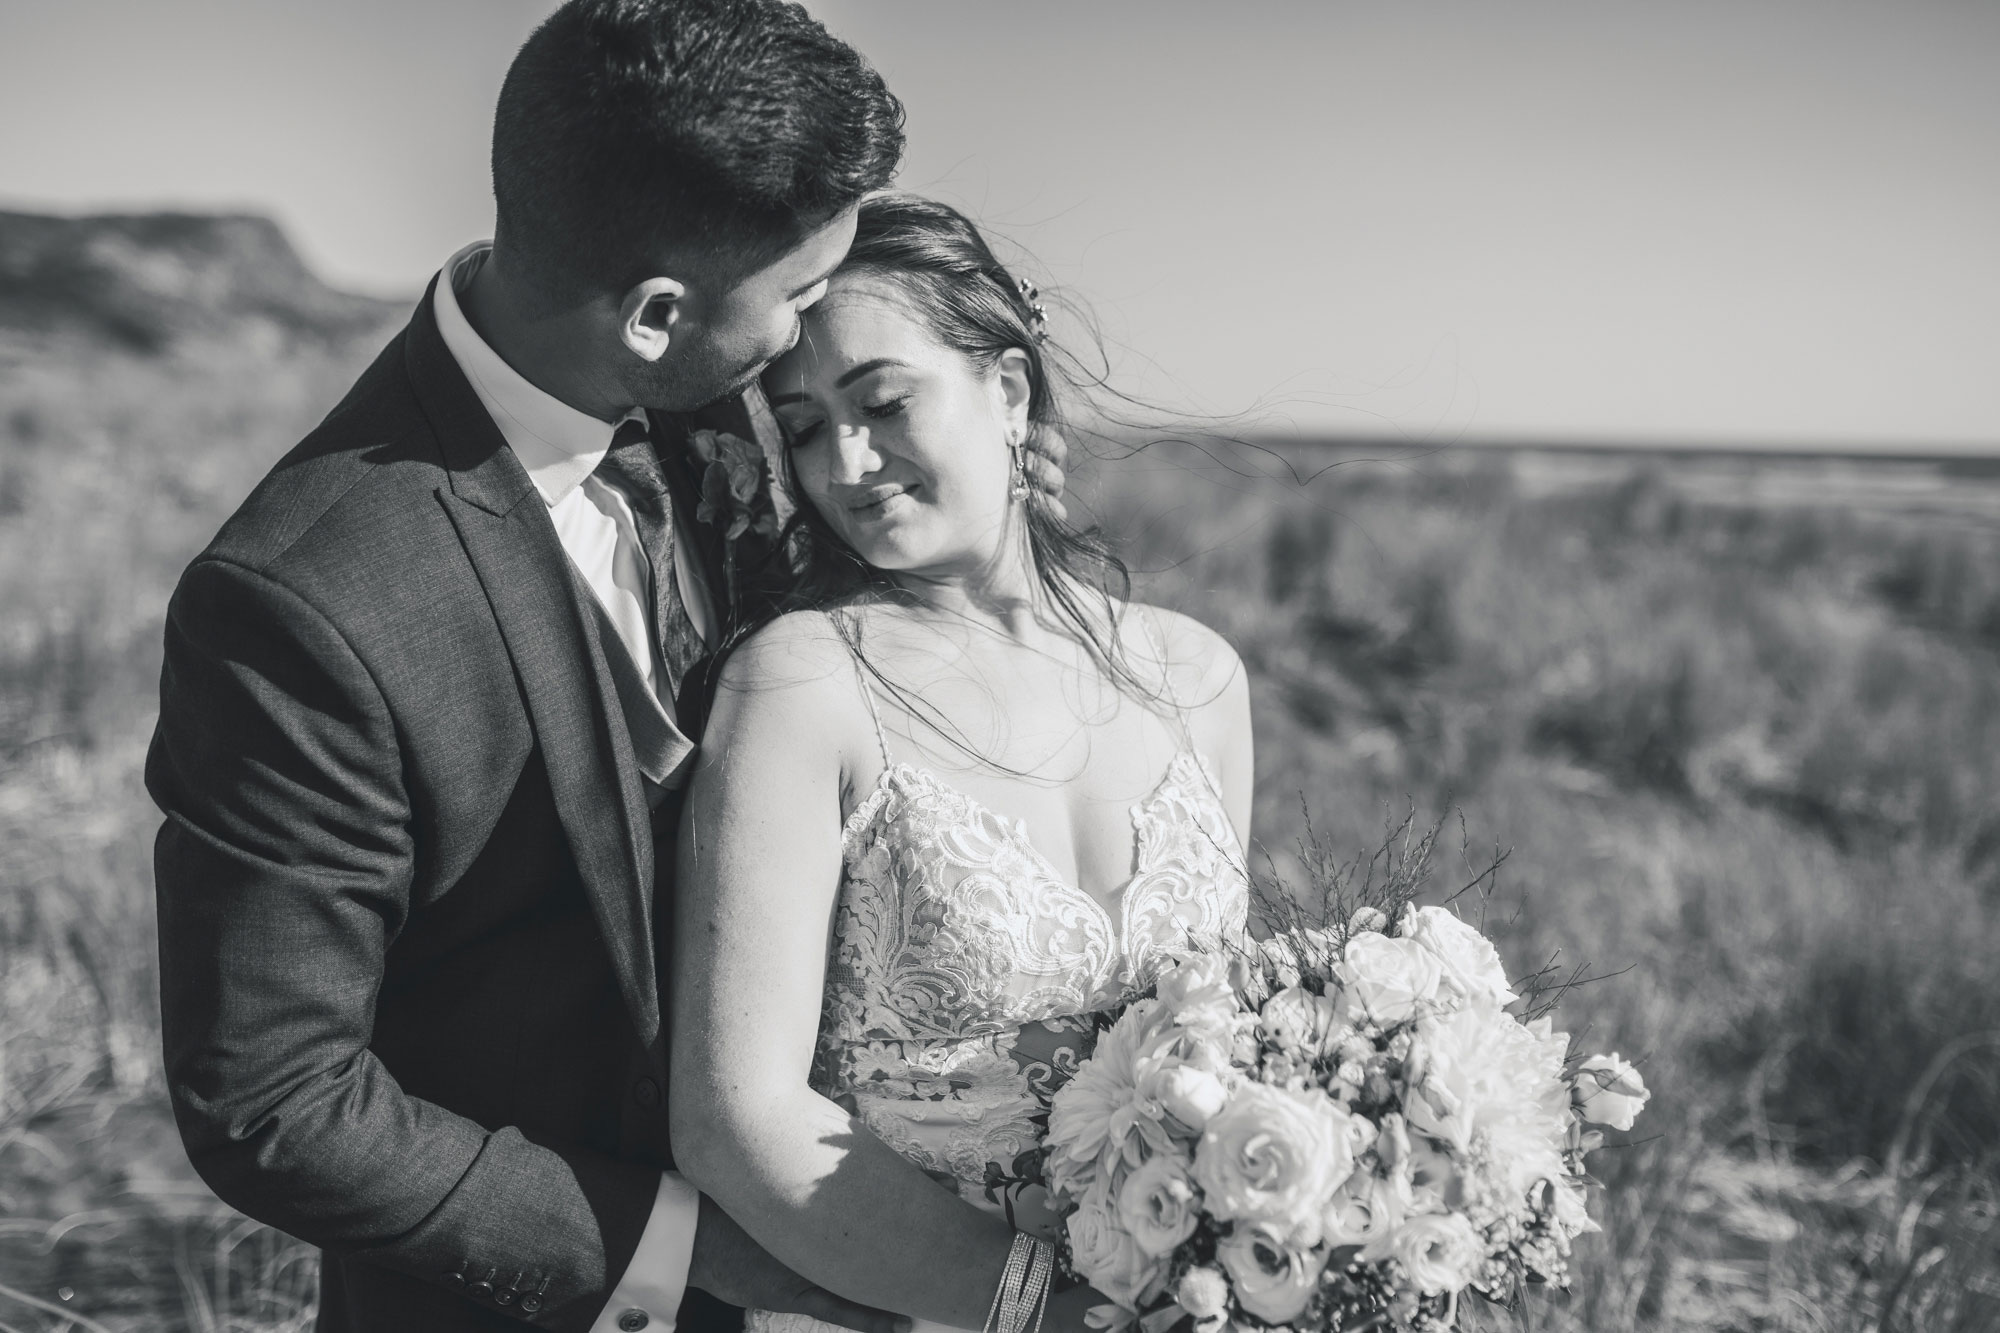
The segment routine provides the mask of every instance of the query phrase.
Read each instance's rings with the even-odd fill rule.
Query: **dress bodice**
[[[1051,1096],[1091,1052],[1098,1013],[1118,1008],[1152,985],[1169,960],[1245,939],[1250,898],[1244,851],[1222,805],[1216,774],[1190,743],[1182,746],[1155,787],[1132,807],[1132,871],[1107,904],[1065,880],[1037,849],[1024,822],[1002,816],[925,768],[894,761],[877,715],[884,769],[843,826],[841,882],[832,929],[813,1088],[846,1107],[884,1142],[975,1206],[1004,1211],[1016,1228],[1053,1235],[1056,1223],[1038,1186],[1026,1184],[1015,1158],[1041,1144]],[[841,1333],[810,1318],[752,1310],[745,1333]],[[856,663],[871,714],[876,704]]]
[[[1034,845],[1023,822],[1001,816],[922,767],[890,763],[843,829],[843,881],[833,926],[815,1087],[851,1108],[879,1137],[937,1175],[981,1183],[1039,1141],[1049,1096],[1089,1051],[1093,1013],[1119,1006],[1152,983],[1167,960],[1242,935],[1249,905],[1242,850],[1222,806],[1212,770],[1192,749],[1182,749],[1152,792],[1132,807],[1133,871],[1108,906],[1062,878]]]

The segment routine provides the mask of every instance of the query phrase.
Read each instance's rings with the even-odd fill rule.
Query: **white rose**
[[[1092,1188],[1065,1221],[1074,1267],[1092,1286],[1122,1306],[1135,1309],[1146,1289],[1165,1274],[1165,1261],[1145,1253],[1125,1228],[1101,1188]]]
[[[1167,1256],[1193,1233],[1198,1219],[1195,1191],[1182,1161],[1164,1154],[1151,1157],[1129,1175],[1117,1195],[1117,1212],[1120,1223],[1142,1251],[1153,1257]]]
[[[1219,1220],[1265,1221],[1307,1244],[1316,1240],[1323,1203],[1354,1168],[1350,1115],[1322,1093],[1294,1091],[1246,1082],[1208,1124],[1196,1152],[1193,1177],[1204,1193],[1206,1210]]]
[[[1372,1262],[1387,1255],[1390,1240],[1406,1211],[1395,1185],[1366,1170],[1357,1170],[1327,1204],[1323,1219],[1323,1231],[1326,1242],[1333,1246],[1360,1246],[1362,1262]]]
[[[1393,1256],[1401,1263],[1412,1285],[1426,1296],[1454,1292],[1470,1283],[1484,1257],[1482,1239],[1462,1214],[1452,1213],[1411,1217],[1399,1229],[1393,1241]]]
[[[1649,1100],[1650,1094],[1637,1070],[1616,1054],[1591,1056],[1581,1063],[1574,1080],[1572,1098],[1583,1120],[1625,1132],[1632,1128],[1636,1117]]]
[[[1220,1319],[1227,1311],[1229,1288],[1228,1280],[1222,1271],[1210,1266],[1196,1266],[1185,1273],[1175,1289],[1175,1297],[1178,1304],[1198,1321]]]
[[[1259,1022],[1266,1036],[1281,1046],[1310,1055],[1322,1054],[1326,1044],[1340,1032],[1337,1003],[1327,997],[1315,995],[1296,985],[1280,991],[1265,1002],[1259,1016]]]
[[[1262,1223],[1238,1223],[1218,1245],[1217,1257],[1228,1273],[1239,1305],[1249,1313],[1269,1323],[1284,1323],[1301,1315],[1312,1298],[1328,1258],[1326,1250],[1299,1248]]]
[[[1505,969],[1493,944],[1480,932],[1442,907],[1426,907],[1404,914],[1398,933],[1423,945],[1439,960],[1446,984],[1469,999],[1504,1006],[1518,999],[1509,986]]]
[[[1418,942],[1370,932],[1359,934],[1350,939],[1337,971],[1344,986],[1343,996],[1352,1017],[1365,1017],[1384,1026],[1413,1018],[1419,1005],[1435,997],[1443,974],[1436,956]]]
[[[1160,1069],[1152,1080],[1151,1094],[1166,1111],[1188,1129],[1199,1132],[1228,1101],[1228,1090],[1220,1076],[1210,1070],[1183,1062],[1175,1062]]]

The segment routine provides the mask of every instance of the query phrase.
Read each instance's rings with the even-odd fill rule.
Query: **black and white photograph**
[[[1997,1333],[2000,1302],[2000,8],[1980,0],[1606,5],[1147,0],[0,0],[0,1333]]]

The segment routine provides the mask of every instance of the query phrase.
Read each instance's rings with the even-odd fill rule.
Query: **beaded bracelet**
[[[1024,1233],[1016,1233],[1002,1276],[984,1325],[983,1333],[1040,1333],[1054,1268],[1054,1252],[1051,1246]]]

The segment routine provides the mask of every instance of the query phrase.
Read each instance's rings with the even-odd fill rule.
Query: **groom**
[[[319,1329],[379,1333],[540,1327],[584,1331],[726,1327],[738,1305],[797,1311],[878,1333],[892,1325],[791,1275],[672,1172],[661,1004],[678,789],[694,747],[676,704],[743,612],[739,595],[771,527],[745,474],[747,451],[696,426],[753,434],[740,393],[790,342],[852,238],[857,200],[890,180],[901,150],[901,108],[871,69],[796,7],[769,0],[570,0],[529,39],[506,76],[494,127],[495,240],[451,259],[400,333],[319,428],[280,462],[186,573],[169,609],[161,713],[146,776],[166,819],[156,855],[165,1054],[175,1113],[192,1162],[223,1200],[324,1249]]]

